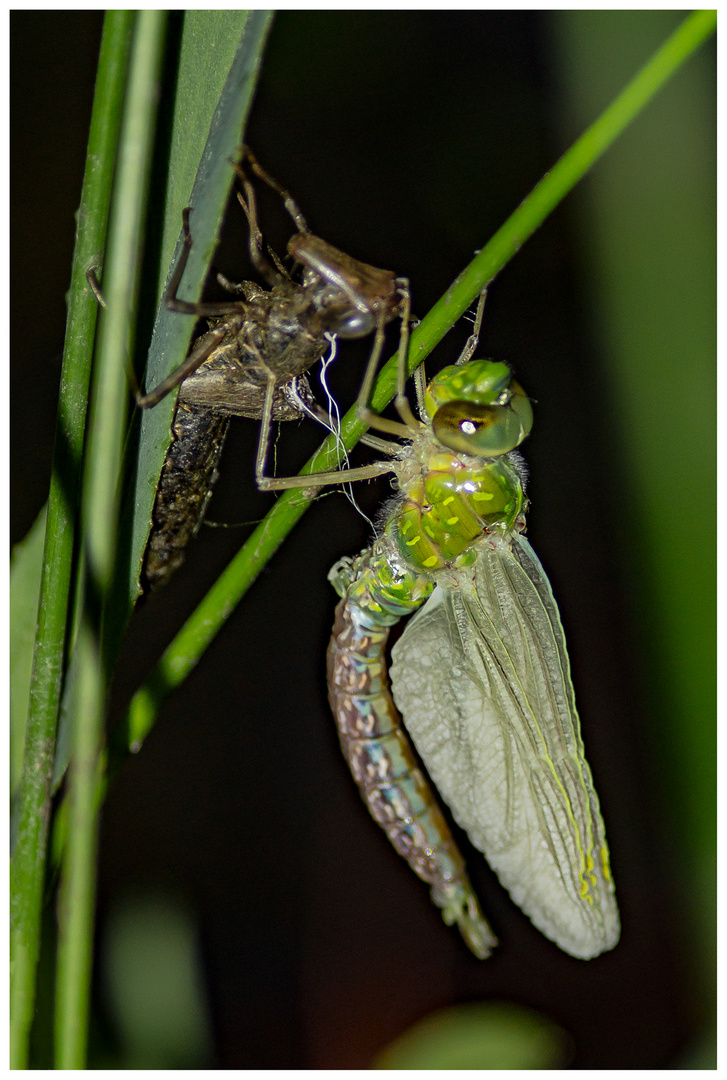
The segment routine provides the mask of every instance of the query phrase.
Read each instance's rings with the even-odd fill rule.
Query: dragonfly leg
[[[383,473],[392,471],[392,465],[387,462],[378,462],[355,469],[316,473],[286,477],[265,477],[265,466],[269,449],[273,402],[276,385],[276,380],[273,372],[268,371],[266,391],[260,425],[255,468],[255,475],[258,488],[263,491],[286,490],[293,488],[314,488],[319,486],[373,478]]]
[[[166,290],[164,302],[168,310],[184,314],[195,315],[199,318],[206,317],[223,317],[230,314],[244,311],[244,305],[239,301],[205,302],[181,300],[176,294],[184,274],[192,246],[192,240],[189,222],[192,208],[188,207],[183,210],[183,228],[182,235],[183,245],[179,260]]]
[[[104,308],[107,306],[101,288],[98,277],[98,272],[102,266],[100,262],[95,261],[86,269],[86,279],[90,289],[99,305]]]
[[[411,312],[411,298],[408,283],[400,285],[399,291],[403,298],[401,321],[401,329],[398,355],[397,376],[397,391],[394,404],[403,423],[412,430],[416,430],[419,424],[412,411],[405,390],[408,373],[407,369],[409,338],[409,324]]]
[[[306,233],[310,231],[306,221],[296,202],[287,190],[283,187],[262,168],[249,148],[244,147],[244,156],[257,176],[261,179],[280,196],[286,209],[293,220],[299,232]]]
[[[456,362],[457,366],[467,363],[472,357],[477,347],[481,330],[484,309],[487,293],[487,287],[485,287],[480,294],[477,306],[473,330]]]
[[[357,418],[376,430],[406,438],[410,438],[412,434],[412,428],[406,423],[389,420],[380,416],[370,408],[369,403],[374,379],[383,348],[385,323],[383,312],[378,319],[374,342],[360,390],[356,405]],[[401,363],[401,355],[406,352],[406,347],[408,340],[408,326],[404,332],[404,321],[402,317],[402,332],[400,336],[399,362]],[[412,417],[414,424],[414,429],[418,428],[418,422]],[[404,340],[402,349],[402,336]]]
[[[260,490],[268,490],[269,479],[264,475],[271,431],[273,402],[276,384],[276,378],[274,373],[268,369],[266,390],[260,424],[255,467],[255,474],[257,485]]]
[[[311,473],[287,477],[259,478],[258,483],[260,490],[269,491],[295,489],[315,489],[319,487],[340,484],[346,484],[352,481],[373,479],[384,474],[394,472],[394,467],[390,462],[378,461],[366,466],[328,472]]]
[[[393,457],[401,451],[401,445],[387,440],[381,439],[376,436],[367,433],[361,436],[359,442],[366,446]]]
[[[413,373],[417,402],[417,406],[420,417],[423,420],[425,416],[425,397],[426,385],[425,364],[423,360]]]
[[[287,282],[292,280],[287,270],[271,247],[264,243],[264,238],[258,222],[256,201],[254,189],[241,167],[234,162],[236,171],[242,182],[245,195],[237,191],[237,198],[247,218],[249,229],[249,251],[252,264],[271,286],[277,284],[281,275]],[[263,251],[265,246],[274,266]]]
[[[145,395],[137,393],[136,402],[139,407],[144,409],[153,407],[191,374],[199,368],[222,342],[229,328],[223,325],[214,329],[204,336],[180,366],[165,379]]]

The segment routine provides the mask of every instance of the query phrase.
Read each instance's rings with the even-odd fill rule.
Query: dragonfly
[[[498,943],[469,880],[464,861],[437,800],[436,791],[518,905],[541,932],[572,956],[587,960],[615,947],[621,931],[602,814],[582,740],[562,622],[546,573],[524,534],[527,505],[525,465],[517,449],[533,427],[532,403],[505,363],[473,358],[482,320],[484,292],[477,308],[474,331],[457,363],[444,368],[426,387],[420,368],[417,383],[420,418],[415,418],[403,392],[405,365],[400,356],[398,422],[375,417],[360,398],[360,414],[381,430],[403,440],[388,447],[389,460],[347,472],[351,479],[393,472],[398,488],[374,543],[357,557],[341,559],[328,576],[340,598],[327,657],[329,695],[342,749],[366,805],[395,848],[426,883],[447,924],[456,924],[470,951],[483,960]],[[413,615],[393,649],[390,673],[385,650],[392,625]],[[316,477],[317,482],[341,482],[346,472]]]
[[[167,378],[136,401],[141,408],[151,408],[179,386],[171,443],[160,475],[143,572],[144,584],[151,590],[166,582],[184,560],[185,548],[202,523],[218,472],[219,461],[231,416],[243,416],[261,421],[254,473],[260,490],[275,490],[278,478],[264,475],[272,422],[309,417],[330,427],[330,418],[316,405],[305,374],[329,350],[332,338],[359,338],[374,333],[380,351],[386,323],[409,310],[408,280],[350,257],[311,233],[295,200],[259,164],[249,148],[243,150],[243,162],[280,196],[297,229],[288,244],[288,253],[297,265],[297,273],[290,273],[275,252],[265,245],[258,220],[254,187],[241,164],[235,166],[244,190],[236,194],[248,221],[250,260],[269,288],[250,281],[235,284],[218,274],[219,283],[238,298],[219,302],[188,303],[176,296],[192,248],[189,207],[183,213],[183,249],[164,298],[168,309],[208,320],[208,330],[195,340],[185,361]]]

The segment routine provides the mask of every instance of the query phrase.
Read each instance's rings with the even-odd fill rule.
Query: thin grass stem
[[[104,249],[115,157],[133,20],[132,12],[108,12],[102,38],[70,286],[68,314],[47,521],[37,629],[26,733],[17,840],[11,862],[11,935],[10,1068],[27,1068],[29,1032],[34,1010],[35,981],[38,958],[56,728],[68,631],[67,624],[71,589],[77,503],[97,306],[84,277],[88,266]]]
[[[59,903],[59,934],[56,988],[56,1068],[84,1068],[88,1038],[98,827],[97,791],[104,767],[103,754],[105,703],[110,673],[103,637],[104,613],[113,587],[127,403],[126,362],[132,346],[146,200],[151,167],[167,13],[143,10],[136,17],[114,187],[105,288],[108,307],[104,312],[93,382],[81,509],[82,533],[81,574],[83,608],[72,662],[69,713],[72,719],[71,756],[68,779],[68,841],[63,862]]]

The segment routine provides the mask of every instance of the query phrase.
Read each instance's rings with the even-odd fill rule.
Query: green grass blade
[[[10,624],[11,628],[9,665],[10,683],[10,782],[11,800],[18,795],[21,781],[35,638],[37,623],[46,529],[47,508],[43,507],[25,538],[13,548],[10,564]],[[14,846],[11,838],[11,854]]]
[[[195,318],[169,312],[162,300],[168,276],[176,262],[182,210],[190,201],[194,208],[194,245],[182,286],[186,300],[200,295],[234,174],[230,161],[239,146],[272,15],[267,12],[199,12],[185,12],[176,84],[169,166],[166,175],[160,266],[164,267],[157,288],[158,309],[147,369],[148,386],[154,385],[174,369],[186,354]],[[109,665],[113,662],[138,593],[139,571],[149,531],[154,494],[171,433],[171,415],[175,395],[170,396],[153,409],[142,413],[140,443],[133,481],[126,492],[120,524],[124,538],[117,547],[116,584],[105,623]],[[67,767],[70,723],[64,701],[62,705],[53,784],[57,787]],[[59,837],[54,847],[63,847]],[[128,559],[125,570],[120,559]]]
[[[98,826],[97,784],[103,768],[102,753],[106,697],[110,672],[102,636],[104,611],[114,583],[126,410],[128,395],[125,364],[132,347],[141,258],[145,206],[151,168],[167,14],[145,10],[136,17],[114,187],[105,286],[108,308],[103,314],[93,382],[82,496],[82,561],[83,609],[75,650],[69,712],[73,725],[68,783],[68,841],[63,863],[59,907],[59,936],[56,993],[56,1068],[82,1068],[86,1061]]]
[[[48,516],[27,727],[24,770],[21,784],[17,840],[11,865],[11,1067],[22,1068],[27,1064],[29,1030],[33,1013],[50,805],[50,789],[57,715],[67,631],[78,487],[97,306],[87,287],[85,271],[104,246],[132,18],[129,12],[109,12],[103,32],[73,265]]]
[[[715,29],[717,13],[707,11],[690,15],[610,105],[561,158],[450,287],[412,334],[409,361],[410,372],[423,360],[509,260],[686,59]],[[151,674],[132,699],[124,731],[120,735],[133,750],[138,750],[166,696],[186,678],[237,604],[311,502],[300,490],[285,492],[238,553],[168,647]],[[371,402],[378,412],[388,404],[395,390],[397,357],[393,357],[380,373]],[[304,474],[337,468],[336,441],[330,436],[300,472]],[[344,445],[350,450],[365,429],[352,409],[343,420],[341,434]]]
[[[240,12],[186,12],[166,204],[162,263],[165,279],[159,283],[159,303],[147,367],[147,388],[156,385],[184,360],[196,318],[169,311],[162,300],[167,281],[180,255],[182,210],[187,206],[193,207],[190,224],[193,244],[179,295],[186,300],[198,300],[216,246],[220,225],[234,177],[232,161],[237,157],[261,64],[262,52],[272,17],[268,11]],[[133,605],[140,591],[138,581],[150,529],[152,509],[163,461],[171,439],[171,424],[176,395],[172,393],[154,408],[141,413],[141,443],[136,477],[128,587],[129,602]]]
[[[643,737],[659,808],[652,811],[662,831],[661,846],[671,852],[677,894],[691,1010],[702,1022],[701,1040],[682,1052],[671,1068],[716,1068],[716,1007],[717,766],[716,743],[717,460],[715,453],[718,414],[715,270],[716,222],[713,102],[711,92],[715,55],[706,49],[650,109],[648,128],[642,121],[593,177],[578,214],[591,242],[586,296],[608,359],[603,376],[612,434],[607,453],[623,461],[621,504],[628,531],[628,544],[622,556],[626,587],[637,599],[634,634],[645,678]],[[627,65],[636,40],[677,18],[676,11],[631,11],[613,22],[608,11],[569,12],[556,20],[569,122],[575,125]],[[595,57],[605,41],[618,59],[610,69],[600,69]]]

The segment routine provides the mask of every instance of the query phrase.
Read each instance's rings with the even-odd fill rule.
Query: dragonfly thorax
[[[444,450],[429,428],[414,437],[409,453],[403,456],[395,467],[400,491],[398,510],[391,516],[387,530],[400,555],[412,570],[429,574],[467,560],[469,549],[484,534],[490,532],[506,533],[519,528],[518,520],[525,501],[524,489],[520,471],[506,455],[488,460]]]

